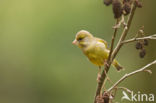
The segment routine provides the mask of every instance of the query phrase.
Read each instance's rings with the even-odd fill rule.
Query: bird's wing
[[[106,48],[108,47],[106,46],[108,46],[106,41],[100,38],[95,37],[96,40],[102,43],[104,43]]]

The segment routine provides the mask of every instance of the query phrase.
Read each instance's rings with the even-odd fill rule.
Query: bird
[[[81,30],[78,32],[77,33],[73,42],[71,43],[79,47],[82,51],[85,56],[87,56],[88,59],[94,64],[99,67],[99,71],[98,75],[100,75],[101,67],[102,66],[106,64],[109,54],[110,50],[108,49],[108,45],[106,41],[100,38],[95,37],[89,32],[85,30]],[[118,61],[114,59],[112,63],[112,65],[119,71],[124,68],[117,62]]]

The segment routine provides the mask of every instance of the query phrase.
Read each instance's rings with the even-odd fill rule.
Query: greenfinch
[[[85,30],[83,30],[79,31],[76,35],[75,39],[72,43],[72,44],[77,45],[88,58],[92,63],[98,66],[99,66],[99,68],[105,64],[108,58],[110,50],[109,52],[109,50],[107,46],[107,42],[105,40],[95,37],[89,32]],[[121,70],[122,68],[122,67],[115,59],[112,63],[112,64],[117,70]]]

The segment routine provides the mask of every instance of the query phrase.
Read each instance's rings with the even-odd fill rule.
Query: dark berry
[[[135,0],[135,3],[136,7],[141,8],[142,8],[142,2],[138,1],[140,0]]]
[[[110,6],[108,5],[112,4],[112,0],[104,0],[104,4],[107,6]]]
[[[139,54],[140,56],[140,58],[145,58],[143,57],[147,54],[146,53],[145,49],[142,49]]]
[[[142,49],[143,47],[142,43],[138,42],[136,44],[136,49]]]
[[[109,103],[110,97],[109,99],[109,94],[106,92],[104,92],[103,95],[104,103]]]
[[[121,0],[113,0],[112,4],[113,6],[114,19],[115,17],[116,19],[121,17],[122,13],[122,5],[120,1]]]
[[[144,39],[144,45],[147,46],[148,44],[148,40],[146,39]]]
[[[123,9],[123,13],[124,15],[128,15],[129,14],[131,10],[131,6],[130,3],[126,2],[128,3],[124,3]]]

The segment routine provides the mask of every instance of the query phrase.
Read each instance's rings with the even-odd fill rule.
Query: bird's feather
[[[96,40],[102,43],[104,43],[106,48],[107,48],[108,45],[106,41],[100,38],[95,37]]]

